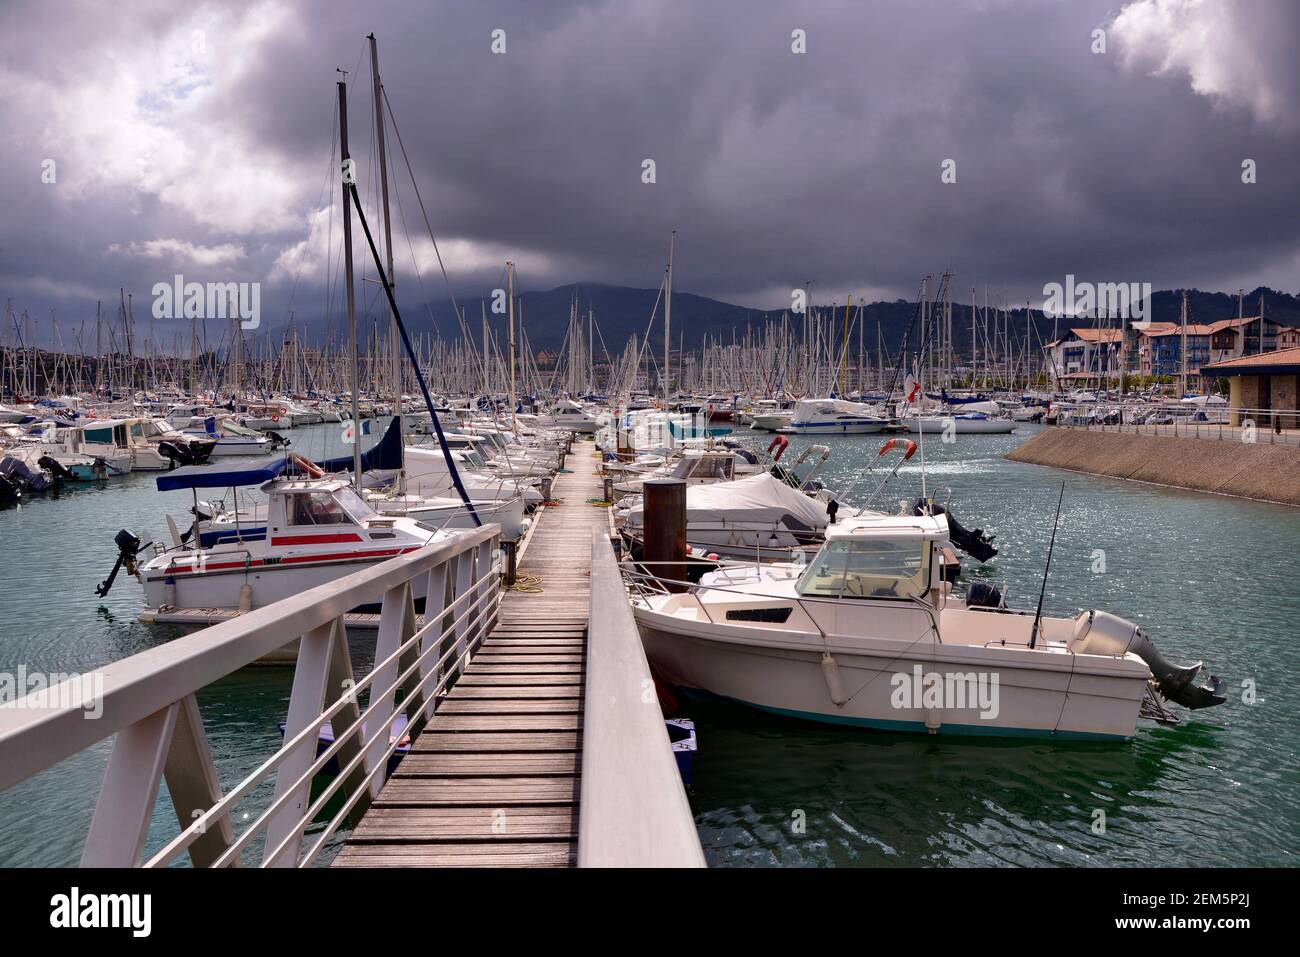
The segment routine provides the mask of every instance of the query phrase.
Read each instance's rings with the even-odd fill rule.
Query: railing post
[[[403,702],[409,721],[408,727],[413,735],[420,731],[435,712],[437,701],[437,687],[443,671],[438,662],[445,649],[442,636],[448,624],[444,611],[448,602],[447,590],[449,582],[448,563],[444,561],[428,572],[425,589],[424,622],[425,634],[420,643],[419,654],[422,658],[433,647],[428,659],[423,661],[418,669],[417,683],[422,683],[433,668],[434,674],[427,686],[430,690],[413,691]]]
[[[341,617],[314,629],[301,637],[284,736],[286,741],[315,723],[321,714],[329,689],[332,657],[340,651],[347,657],[345,632]],[[300,842],[294,842],[277,855],[272,852],[288,837],[302,826],[301,818],[308,804],[310,792],[310,781],[295,785],[296,781],[307,772],[315,758],[318,744],[316,737],[310,736],[285,757],[276,772],[275,800],[293,788],[295,795],[268,819],[266,831],[264,865],[291,867],[296,864],[300,853]]]
[[[453,608],[454,620],[459,619],[454,630],[453,654],[448,667],[449,683],[463,672],[465,665],[459,660],[467,648],[471,637],[469,622],[470,603],[473,599],[469,595],[474,576],[473,561],[474,556],[472,551],[462,551],[454,557],[454,580],[453,601],[466,597]]]
[[[176,723],[164,768],[164,777],[182,830],[189,827],[201,814],[221,801],[222,791],[195,695],[188,695],[178,703]],[[234,832],[228,815],[224,814],[214,822],[209,822],[205,833],[190,846],[189,851],[193,867],[210,867],[234,841]]]
[[[135,867],[140,863],[148,827],[152,817],[165,764],[180,709],[179,702],[173,704],[119,731],[114,742],[81,858],[82,867]]]
[[[476,610],[474,617],[476,618],[474,645],[476,651],[495,625],[491,596],[500,586],[499,574],[501,567],[498,560],[501,556],[498,539],[490,538],[476,546],[475,577],[480,582],[476,587],[476,594],[472,602]],[[492,578],[488,577],[494,570],[498,572],[498,577]]]
[[[393,656],[415,633],[415,613],[411,586],[409,582],[385,592],[381,607],[379,631],[376,642],[375,661],[382,662]],[[375,735],[380,729],[376,724],[391,730],[395,709],[395,691],[383,692],[398,679],[400,662],[394,661],[377,669],[371,688],[371,696],[368,708],[371,712],[370,723],[363,732],[365,738]],[[388,735],[380,734],[371,746],[365,768],[367,772],[374,771],[369,783],[371,795],[377,797],[386,780],[382,768],[386,763],[385,751],[388,745]]]

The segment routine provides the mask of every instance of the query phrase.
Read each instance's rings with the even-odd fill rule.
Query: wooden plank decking
[[[543,509],[520,560],[519,577],[537,576],[540,591],[514,590],[505,593],[496,626],[335,859],[333,866],[571,866],[576,862],[587,629],[591,566],[591,529],[608,525],[607,512],[586,502],[602,495],[593,443],[578,442],[565,464],[573,472],[557,475],[552,492],[561,502]]]

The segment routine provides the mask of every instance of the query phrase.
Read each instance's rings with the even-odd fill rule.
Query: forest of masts
[[[865,302],[810,306],[801,313],[765,314],[724,337],[712,332],[688,349],[685,330],[674,329],[668,382],[672,394],[746,396],[880,394],[899,389],[908,370],[920,369],[926,389],[1009,390],[1046,383],[1043,345],[1025,312],[986,304],[954,305],[946,273],[932,298],[925,278],[911,329],[888,336],[878,320],[867,321]],[[44,325],[8,304],[0,346],[0,394],[9,399],[83,393],[125,395],[141,392],[183,395],[342,395],[350,392],[347,340],[338,330],[311,337],[292,319],[277,329],[243,330],[232,320],[136,318],[129,294],[122,293],[116,308],[66,329],[52,313]],[[593,309],[574,301],[559,350],[533,348],[521,302],[516,301],[516,395],[602,394],[615,398],[640,392],[663,394],[662,332],[656,328],[658,301],[644,332],[634,332],[620,350],[605,340]],[[503,323],[482,308],[481,330],[471,330],[461,312],[461,335],[451,339],[418,329],[412,341],[431,390],[444,395],[508,395],[510,365]],[[410,369],[392,361],[387,323],[373,318],[361,352],[361,395],[390,396],[396,392],[393,367],[403,368],[401,390],[409,395],[416,387]]]

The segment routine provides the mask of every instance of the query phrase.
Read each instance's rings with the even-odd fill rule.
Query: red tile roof
[[[1070,332],[1085,342],[1120,342],[1123,337],[1123,331],[1119,329],[1077,328],[1071,328]]]
[[[1259,367],[1284,367],[1300,373],[1300,347],[1286,349],[1276,350],[1222,361],[1203,366],[1202,370],[1226,371]]]

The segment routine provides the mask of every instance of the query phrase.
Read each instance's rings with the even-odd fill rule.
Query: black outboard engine
[[[54,475],[39,465],[34,468],[24,459],[6,455],[0,462],[0,474],[5,475],[21,492],[43,492],[54,486]]]
[[[50,473],[55,480],[75,480],[74,474],[55,459],[47,455],[48,456],[41,456],[38,460],[38,465]]]
[[[178,465],[187,465],[194,464],[193,458],[184,444],[170,441],[159,442],[158,451],[169,460],[169,467],[174,468]]]
[[[996,536],[986,536],[982,529],[967,530],[956,519],[949,510],[936,503],[928,502],[924,499],[917,499],[912,511],[913,515],[947,515],[950,536],[952,543],[980,562],[985,563],[998,554],[998,550],[991,545]]]
[[[965,601],[968,607],[1000,609],[1005,608],[1003,596],[997,587],[987,582],[977,581],[968,585]]]
[[[192,464],[202,464],[208,461],[217,444],[216,439],[206,439],[190,437],[185,444]]]
[[[0,506],[15,505],[20,503],[22,495],[22,487],[7,476],[0,472]]]
[[[108,594],[120,569],[125,565],[129,574],[136,575],[135,561],[142,546],[138,537],[123,528],[116,535],[114,541],[118,548],[118,555],[114,566],[107,579],[96,588],[96,594],[102,598]]]
[[[1194,684],[1203,667],[1202,661],[1189,666],[1178,666],[1165,659],[1146,635],[1133,623],[1106,612],[1096,610],[1082,613],[1077,619],[1069,647],[1074,653],[1114,655],[1133,652],[1149,666],[1158,692],[1167,699],[1192,710],[1224,704],[1226,700],[1227,684],[1220,676],[1209,675],[1204,686]]]

